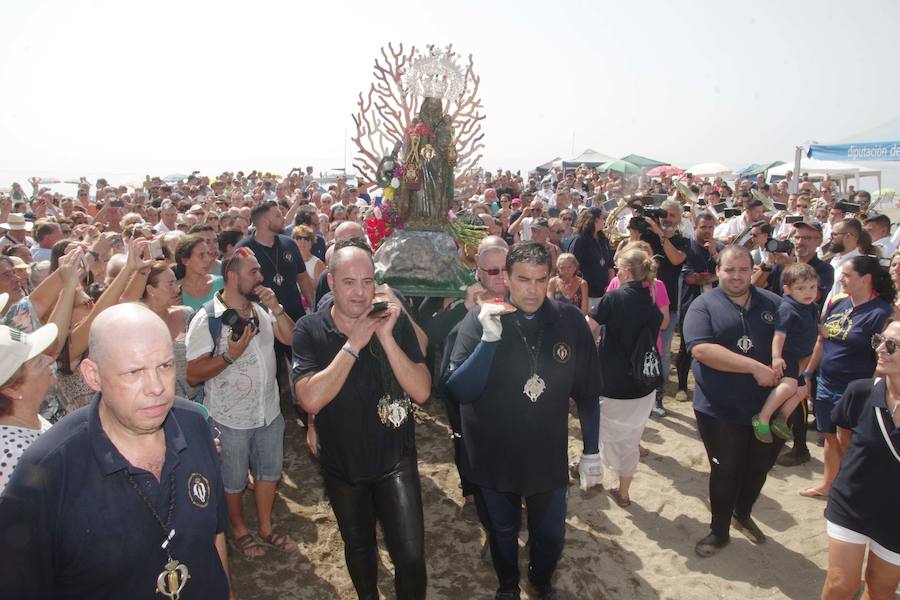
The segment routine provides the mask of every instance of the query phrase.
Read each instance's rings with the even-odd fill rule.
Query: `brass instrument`
[[[617,227],[617,223],[619,216],[624,209],[628,208],[628,204],[624,198],[619,200],[618,204],[608,215],[604,223],[604,230],[612,248],[616,248],[623,239],[629,237],[627,232],[620,231]]]
[[[698,195],[693,192],[687,185],[680,181],[675,181],[675,192],[672,198],[678,200],[683,204],[685,203],[694,204],[698,201]]]

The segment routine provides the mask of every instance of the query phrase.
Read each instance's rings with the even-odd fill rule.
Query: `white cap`
[[[31,334],[24,333],[16,329],[0,325],[0,386],[5,385],[12,376],[24,363],[40,354],[56,341],[59,330],[55,324],[49,323]]]

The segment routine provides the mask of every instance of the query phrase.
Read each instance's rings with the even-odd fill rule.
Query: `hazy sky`
[[[794,145],[810,140],[833,142],[900,116],[898,66],[900,2],[775,1],[505,2],[235,2],[192,0],[146,2],[3,0],[0,4],[0,107],[0,171],[52,173],[133,173],[225,169],[282,170],[311,163],[320,169],[344,166],[345,132],[352,132],[356,95],[370,86],[373,60],[388,41],[419,45],[453,43],[458,52],[473,53],[484,105],[485,166],[526,169],[557,155],[570,156],[588,147],[618,156],[633,152],[687,166],[693,162],[718,161],[734,166],[791,157]]]

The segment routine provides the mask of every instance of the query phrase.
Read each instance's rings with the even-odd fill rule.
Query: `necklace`
[[[531,375],[525,383],[523,389],[523,393],[529,398],[532,403],[536,402],[546,388],[545,381],[537,374],[538,364],[538,360],[543,340],[544,329],[543,324],[539,329],[537,335],[537,341],[534,347],[530,346],[527,339],[522,330],[518,320],[514,320],[517,330],[529,355],[531,366]]]
[[[279,249],[278,238],[276,237],[271,248],[274,254],[274,260],[268,253],[269,247],[262,244],[259,240],[254,237],[258,244],[264,248],[263,252],[261,253],[274,268],[275,275],[273,277],[273,283],[280,288],[284,280],[284,276],[280,273]]]
[[[741,321],[743,335],[736,342],[737,347],[742,353],[747,354],[753,349],[754,345],[752,340],[748,334],[748,330],[745,318],[745,312],[750,302],[752,294],[748,292],[748,296],[742,306],[732,302],[736,308],[740,317]]]
[[[161,528],[164,535],[164,540],[161,547],[167,554],[167,563],[157,579],[156,588],[158,592],[174,600],[178,600],[181,592],[190,577],[187,566],[173,559],[170,548],[170,543],[175,534],[175,530],[170,527],[175,507],[175,471],[171,471],[169,475],[169,505],[165,523],[164,523],[138,485],[131,474],[126,469],[123,473],[130,484]]]
[[[34,430],[38,430],[42,429],[40,421],[36,416],[36,427],[34,422],[30,422],[22,418],[15,415],[9,415],[5,419],[9,421],[18,422],[26,428]]]

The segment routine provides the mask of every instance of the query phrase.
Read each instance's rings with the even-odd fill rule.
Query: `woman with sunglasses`
[[[312,254],[312,247],[316,240],[316,235],[312,228],[306,225],[298,225],[292,229],[292,237],[295,241],[303,259],[306,267],[306,272],[309,273],[313,281],[318,281],[321,274],[325,269],[325,266],[322,260]]]
[[[866,560],[864,598],[893,598],[900,583],[900,520],[896,513],[900,500],[900,378],[900,322],[889,322],[883,333],[872,336],[871,343],[877,354],[876,379],[865,379],[852,382],[832,412],[831,419],[838,427],[840,442],[845,451],[838,474],[831,486],[825,513],[829,548],[828,572],[821,596],[823,600],[831,600],[855,598],[860,588],[860,573]]]
[[[831,412],[852,381],[872,376],[876,366],[876,356],[870,345],[871,336],[882,331],[886,321],[892,314],[896,291],[888,273],[880,266],[878,258],[871,256],[856,256],[843,264],[839,277],[844,294],[833,297],[825,310],[820,335],[804,376],[808,380],[818,367],[818,375],[814,405],[817,429],[825,436],[824,478],[821,484],[799,492],[806,497],[826,497],[838,471],[844,449],[837,437],[835,424],[831,421]]]

